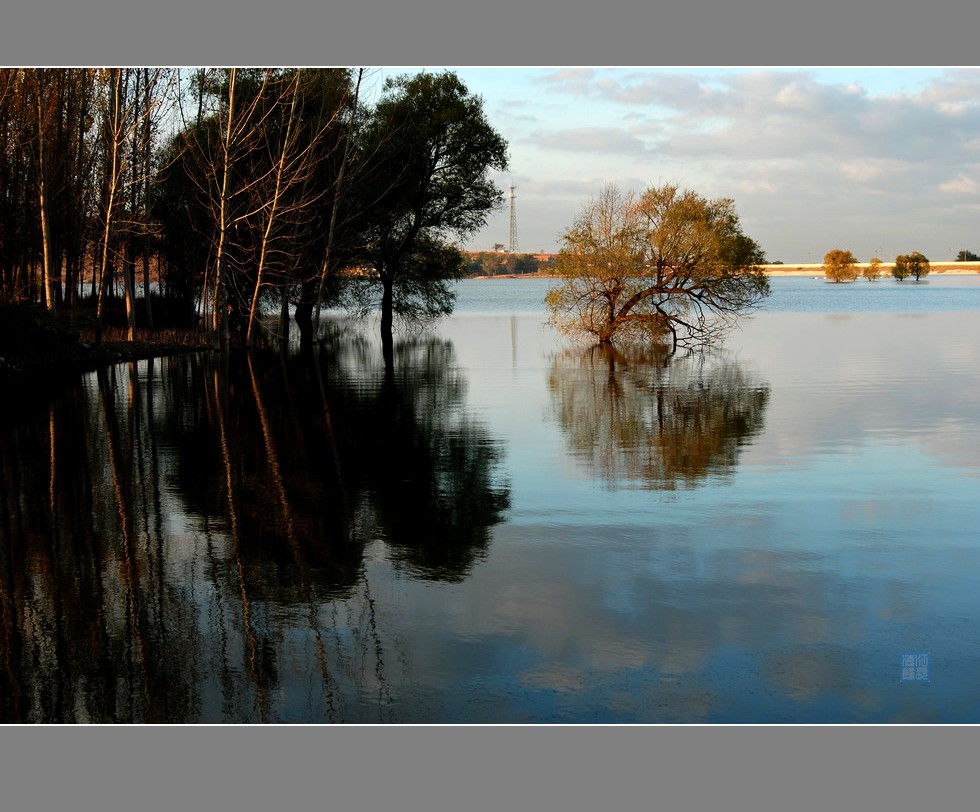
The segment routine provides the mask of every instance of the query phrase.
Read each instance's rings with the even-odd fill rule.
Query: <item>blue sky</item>
[[[746,233],[760,243],[771,261],[820,262],[825,252],[838,247],[853,251],[864,262],[874,253],[886,259],[918,249],[934,260],[951,259],[961,248],[980,253],[980,69],[637,68],[453,68],[473,92],[483,96],[488,119],[510,144],[510,170],[497,178],[500,187],[516,186],[519,250],[557,251],[561,235],[580,207],[607,182],[638,191],[650,185],[673,181],[710,197],[733,197]],[[465,246],[478,251],[509,240],[509,214],[505,205]],[[403,72],[386,68],[379,76]]]

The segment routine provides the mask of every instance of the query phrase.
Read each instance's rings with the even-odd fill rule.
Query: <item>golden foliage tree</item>
[[[882,262],[880,258],[876,256],[870,259],[868,264],[865,267],[862,272],[864,278],[870,281],[874,281],[878,279],[882,272]]]
[[[858,278],[857,260],[851,251],[835,249],[824,255],[823,268],[825,276],[830,280],[836,283],[848,281],[853,281]]]
[[[759,245],[742,233],[732,199],[709,200],[694,192],[669,184],[650,188],[638,197],[608,185],[582,210],[563,239],[564,244],[554,270],[564,280],[546,296],[553,323],[566,333],[584,335],[606,345],[616,340],[667,341],[673,344],[706,344],[719,338],[738,316],[759,304],[769,293],[769,282],[759,266],[765,261]]]
[[[913,276],[917,282],[924,276],[930,272],[930,264],[928,259],[920,252],[914,251],[909,254],[897,256],[895,262],[892,273],[897,280],[901,281],[909,276]]]

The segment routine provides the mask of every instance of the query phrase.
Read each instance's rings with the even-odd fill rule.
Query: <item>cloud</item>
[[[762,159],[782,156],[887,157],[911,161],[940,159],[947,154],[958,155],[980,127],[980,74],[974,71],[954,72],[917,93],[872,96],[855,83],[829,84],[818,79],[814,71],[757,71],[722,71],[708,75],[671,72],[591,72],[577,75],[574,82],[553,76],[546,84],[552,93],[566,93],[625,108],[633,116],[645,110],[660,129],[656,146],[660,154],[678,156],[724,155],[729,159]]]
[[[591,84],[595,74],[595,70],[588,68],[561,68],[537,80],[545,86],[546,91],[568,93],[576,95],[585,95],[590,92]]]
[[[939,190],[944,193],[974,195],[980,190],[980,186],[974,178],[963,174],[959,174],[954,178],[939,185]]]
[[[537,131],[528,137],[527,141],[537,146],[564,151],[624,154],[642,154],[647,151],[646,143],[623,128],[607,127],[579,127],[564,130],[548,131]]]
[[[538,115],[537,122],[520,122],[508,116],[513,169],[528,174],[543,187],[551,183],[572,195],[571,182],[582,185],[581,204],[602,185],[627,175],[643,177],[641,186],[670,180],[710,196],[733,196],[748,233],[785,261],[800,261],[840,235],[875,233],[875,242],[905,239],[911,231],[934,236],[946,250],[951,243],[974,248],[968,221],[976,216],[974,200],[979,190],[980,70],[968,69],[925,74],[884,71],[868,76],[811,70],[565,69],[534,76],[532,83],[539,91],[522,113]],[[534,227],[525,215],[520,227],[558,235],[566,224],[566,211],[555,208],[549,223]],[[916,240],[928,254],[938,248]]]

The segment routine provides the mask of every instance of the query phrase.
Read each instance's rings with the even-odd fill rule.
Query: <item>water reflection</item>
[[[466,381],[454,365],[452,344],[433,338],[396,345],[393,368],[386,369],[376,346],[338,336],[320,356],[197,356],[121,366],[88,378],[46,407],[10,420],[0,440],[0,722],[336,721],[391,718],[390,665],[402,661],[393,638],[379,623],[370,575],[371,557],[386,556],[415,577],[452,582],[462,580],[488,547],[491,529],[509,506],[509,490],[498,474],[501,446],[466,410]]]
[[[335,363],[340,380],[328,384],[328,390],[348,398],[345,408],[350,431],[359,444],[353,457],[354,477],[361,484],[370,516],[361,534],[383,539],[394,548],[396,559],[418,577],[459,582],[486,550],[491,527],[501,521],[509,504],[509,489],[496,481],[501,448],[481,424],[467,417],[463,408],[467,381],[454,362],[453,345],[446,340],[431,337],[400,342],[394,349],[394,365],[382,369],[367,343],[348,340],[339,346]]]
[[[377,341],[338,333],[318,356],[191,357],[118,367],[38,404],[0,400],[0,721],[241,722],[976,722],[980,713],[978,603],[978,324],[974,312],[919,315],[872,314],[838,323],[818,314],[762,314],[732,338],[751,368],[723,355],[669,359],[650,353],[563,352],[539,319],[461,318],[443,328],[453,339],[401,340],[386,361]],[[899,655],[930,650],[934,669],[928,685],[900,682]],[[910,327],[930,340],[907,343]]]
[[[182,721],[197,717],[196,696],[185,688],[198,660],[200,641],[184,588],[165,577],[162,503],[159,497],[161,453],[151,430],[155,414],[146,386],[132,365],[98,375],[89,389],[74,388],[49,406],[17,421],[0,434],[0,457],[3,461],[0,517],[0,720],[7,722],[38,721]]]
[[[770,390],[739,364],[723,357],[700,354],[673,357],[662,347],[617,348],[598,346],[586,349],[569,348],[553,356],[548,378],[554,411],[575,458],[591,467],[611,488],[626,480],[645,488],[668,489],[692,485],[710,475],[728,474],[735,468],[740,448],[762,430]]]

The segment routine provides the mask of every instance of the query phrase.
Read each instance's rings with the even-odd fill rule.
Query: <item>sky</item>
[[[578,211],[608,182],[636,192],[671,181],[710,198],[733,198],[745,233],[760,244],[770,262],[817,263],[834,247],[852,251],[860,261],[919,250],[933,261],[951,260],[960,249],[980,254],[980,69],[716,68],[615,68],[451,68],[482,99],[489,122],[509,143],[509,170],[494,177],[505,195],[504,206],[490,216],[487,226],[464,242],[469,250],[491,250],[495,243],[509,244],[509,185],[515,185],[519,251],[554,252]]]

